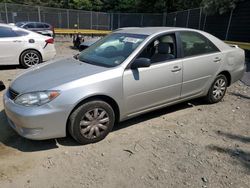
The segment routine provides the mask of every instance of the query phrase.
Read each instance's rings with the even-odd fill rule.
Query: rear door
[[[0,26],[0,64],[18,64],[19,62],[19,57],[21,53],[24,48],[25,41],[24,41],[23,37],[25,34],[25,32],[20,31],[16,30],[16,31],[9,27]]]
[[[178,33],[181,41],[183,61],[183,82],[181,96],[183,98],[195,95],[199,95],[199,93],[203,92],[206,87],[208,83],[210,83],[212,78],[219,68],[221,63],[222,55],[218,48],[210,41],[204,36],[199,33],[190,31],[183,31]]]

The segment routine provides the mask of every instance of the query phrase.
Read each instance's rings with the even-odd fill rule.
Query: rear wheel
[[[80,106],[70,115],[69,122],[69,131],[72,137],[78,142],[82,144],[86,144],[93,143],[97,142],[105,138],[112,129],[114,125],[115,119],[115,115],[113,110],[111,106],[107,103],[103,101],[99,100],[95,100],[86,103]]]
[[[206,97],[206,100],[210,103],[216,103],[220,101],[221,101],[225,94],[227,89],[228,82],[226,76],[221,74],[222,75],[218,75],[210,88],[208,93]]]
[[[24,52],[23,52],[20,57],[20,63],[24,68],[28,68],[32,66],[36,65],[42,62],[42,58],[40,54],[38,54],[40,53],[34,50],[28,50]]]

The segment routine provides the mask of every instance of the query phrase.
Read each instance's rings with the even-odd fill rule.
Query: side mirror
[[[135,69],[143,67],[150,67],[151,63],[150,59],[146,58],[139,58],[135,60],[131,65],[131,69]]]
[[[6,88],[3,82],[1,80],[0,82],[0,91],[4,90]]]

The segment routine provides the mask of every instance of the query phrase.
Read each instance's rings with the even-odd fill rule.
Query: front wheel
[[[99,100],[95,100],[93,101],[87,102],[80,106],[70,115],[69,122],[68,127],[69,125],[69,131],[71,135],[75,140],[81,144],[85,144],[94,143],[99,141],[105,138],[112,129],[114,125],[115,119],[115,115],[113,110],[111,106],[107,103],[103,101]]]
[[[206,99],[208,102],[212,104],[212,103],[216,103],[220,101],[221,101],[224,96],[226,92],[228,83],[227,79],[225,75],[218,75],[210,88],[208,93],[206,97]]]

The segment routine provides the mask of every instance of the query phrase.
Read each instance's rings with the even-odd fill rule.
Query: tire
[[[86,144],[98,142],[106,137],[112,129],[114,125],[115,121],[115,115],[113,110],[111,106],[107,103],[103,101],[99,100],[93,100],[95,101],[90,101],[83,104],[73,111],[69,118],[69,125],[68,123],[69,132],[74,139],[81,144]]]
[[[228,81],[226,77],[227,76],[220,74],[222,75],[218,75],[213,83],[210,88],[208,93],[206,97],[206,101],[211,104],[216,103],[220,101],[221,101],[225,94],[227,89]]]
[[[27,50],[23,52],[20,57],[20,62],[21,66],[25,67],[23,68],[28,68],[35,65],[40,64],[42,62],[42,58],[38,51],[34,50]]]

